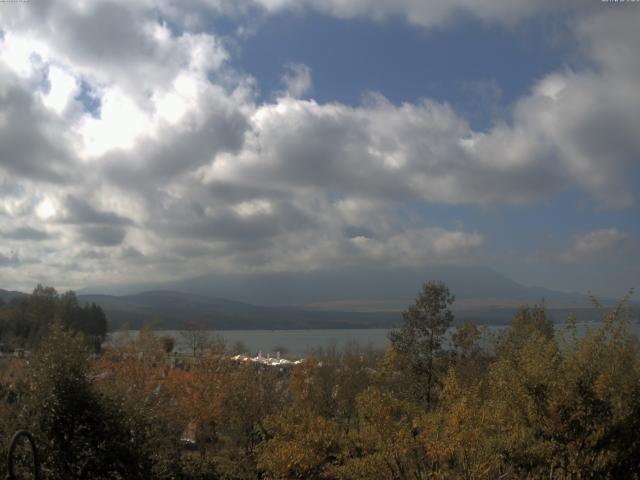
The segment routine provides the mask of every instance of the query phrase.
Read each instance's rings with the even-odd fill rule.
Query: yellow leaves
[[[450,369],[444,382],[440,408],[423,416],[419,438],[425,449],[429,458],[441,466],[441,471],[447,478],[494,479],[501,464],[500,458],[493,444],[491,426],[495,419],[491,418],[481,393],[481,385],[478,383],[462,388],[454,369]]]
[[[338,452],[340,437],[338,426],[333,422],[308,412],[297,413],[291,409],[281,414],[268,417],[264,420],[263,425],[270,438],[258,447],[258,468],[266,472],[269,478],[278,479],[310,478],[314,474],[320,473]]]
[[[446,437],[446,429],[444,426],[447,420],[446,415],[441,414],[435,413],[423,414],[414,421],[414,431],[417,431],[416,440],[424,450],[427,461],[440,464],[447,462],[452,459],[454,455],[454,451],[451,447],[450,443]]]
[[[419,472],[426,460],[425,452],[417,438],[418,432],[420,409],[411,403],[396,399],[391,395],[376,388],[370,388],[358,395],[356,400],[357,424],[346,431],[335,422],[306,411],[296,412],[290,409],[283,414],[269,417],[263,423],[270,438],[259,447],[259,465],[272,479],[311,478],[315,475],[327,478],[352,479],[387,479],[402,478],[406,472]]]
[[[171,369],[155,357],[156,345],[152,332],[145,333],[136,344],[108,350],[94,364],[94,380],[105,390],[118,387],[122,394],[152,412],[164,431],[181,433],[191,421],[196,427],[198,452],[190,454],[221,478],[309,479],[354,480],[433,479],[554,478],[561,465],[576,478],[621,478],[619,465],[638,465],[638,428],[640,421],[640,350],[637,341],[611,322],[592,334],[561,347],[549,332],[547,318],[539,311],[522,313],[514,334],[505,334],[496,355],[479,347],[476,330],[468,326],[457,340],[468,354],[446,356],[436,370],[439,398],[426,407],[405,399],[414,378],[400,368],[403,357],[390,347],[382,356],[366,361],[361,354],[335,354],[283,371],[229,363],[219,355],[199,359],[181,369]]]
[[[407,455],[416,445],[412,431],[413,419],[419,415],[419,408],[409,402],[396,399],[388,393],[376,388],[369,388],[357,397],[357,410],[360,421],[361,438],[365,444],[375,447],[381,447],[391,455],[395,457],[401,457]]]
[[[426,460],[424,451],[418,440],[417,420],[421,410],[414,404],[394,398],[392,395],[377,388],[369,388],[357,397],[358,428],[350,431],[348,442],[340,465],[335,467],[333,471],[339,478],[363,479],[368,478],[402,478],[402,472],[418,472]],[[377,465],[373,472],[361,467],[365,465]]]
[[[334,478],[354,480],[386,480],[394,477],[390,477],[390,461],[383,452],[375,452],[365,457],[357,458],[350,458],[344,463],[338,465],[330,466],[326,469],[325,473],[328,478]]]
[[[509,333],[503,337],[498,359],[490,367],[488,398],[485,403],[495,430],[492,434],[498,451],[504,452],[510,464],[523,472],[545,472],[553,465],[565,465],[569,473],[593,476],[615,465],[616,454],[613,440],[629,425],[637,421],[637,399],[640,394],[640,380],[638,365],[640,357],[637,340],[626,332],[624,326],[609,320],[596,330],[559,348],[554,338],[535,329],[528,335],[515,335]],[[461,413],[453,407],[450,412]],[[460,394],[454,391],[452,397]]]

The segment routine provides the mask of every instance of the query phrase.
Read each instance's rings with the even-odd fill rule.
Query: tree
[[[498,356],[507,356],[512,355],[520,349],[534,336],[540,336],[546,339],[550,339],[554,338],[554,327],[553,320],[547,315],[544,303],[542,305],[526,306],[520,307],[513,317],[510,326],[498,340],[497,349]]]
[[[75,293],[72,290],[60,295],[53,287],[45,287],[39,284],[28,297],[15,299],[8,305],[0,309],[0,332],[17,346],[33,348],[47,335],[50,325],[55,321],[61,322],[65,329],[85,333],[95,351],[99,351],[102,343],[106,339],[107,327],[107,318],[102,308],[94,304],[81,306]]]
[[[21,423],[35,433],[42,456],[44,478],[55,480],[60,479],[137,479],[149,478],[149,462],[141,452],[139,447],[144,444],[145,428],[139,428],[135,421],[121,409],[120,402],[112,402],[100,395],[93,384],[88,360],[89,352],[83,339],[67,331],[57,322],[50,327],[50,334],[37,352],[32,365],[29,395],[23,407]]]
[[[185,321],[183,324],[183,329],[181,332],[182,339],[192,352],[194,358],[198,353],[202,353],[210,343],[209,331],[207,331],[205,326],[201,323],[192,321]]]
[[[339,456],[340,442],[340,431],[338,426],[334,421],[315,414],[307,410],[301,411],[293,409],[289,409],[279,414],[266,417],[263,423],[268,437],[257,449],[258,468],[266,473],[266,478],[279,479],[326,478],[323,474],[326,469]],[[336,475],[327,475],[328,478],[336,478]]]
[[[349,429],[338,459],[339,463],[325,466],[326,477],[348,480],[402,480],[438,477],[427,477],[425,469],[428,456],[419,441],[418,421],[421,413],[420,408],[411,402],[400,400],[377,388],[368,388],[357,396],[356,402],[357,420],[357,428]]]
[[[491,359],[490,355],[482,348],[483,335],[486,331],[479,329],[473,322],[466,322],[456,328],[451,337],[452,343],[455,349],[454,355],[455,361],[455,372],[457,377],[457,381],[466,386],[470,386],[485,376]]]
[[[456,329],[452,336],[452,341],[458,355],[463,358],[467,358],[480,349],[478,343],[481,336],[481,332],[475,324],[471,322],[465,322],[464,324],[456,328]]]
[[[163,350],[168,354],[169,354],[174,350],[176,341],[174,337],[170,336],[163,336],[160,340]]]
[[[431,281],[424,284],[422,289],[414,304],[402,313],[404,322],[401,328],[390,332],[389,337],[393,347],[399,354],[402,368],[410,377],[413,393],[417,400],[430,405],[434,399],[433,390],[436,379],[436,357],[442,352],[442,340],[454,317],[449,307],[453,304],[455,298],[444,283]]]
[[[94,350],[99,351],[106,337],[108,326],[106,316],[102,308],[94,303],[81,307],[74,291],[69,291],[59,296],[57,304],[57,319],[61,321],[64,326],[70,330],[84,333],[88,338]]]
[[[106,315],[103,309],[94,303],[84,306],[84,327],[79,330],[84,331],[93,341],[96,351],[100,350],[102,344],[106,339],[108,328],[108,324]]]
[[[241,340],[238,340],[233,343],[233,345],[230,349],[229,353],[234,354],[240,355],[241,354],[247,354],[250,350],[246,343]]]

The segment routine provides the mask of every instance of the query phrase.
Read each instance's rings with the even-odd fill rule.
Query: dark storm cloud
[[[244,183],[241,180],[237,182],[221,181],[214,181],[206,183],[205,189],[211,199],[225,203],[235,203],[248,200],[265,198],[270,199],[281,200],[285,199],[289,196],[289,192],[283,189],[274,188],[264,184],[255,185]]]
[[[0,267],[17,267],[21,265],[21,262],[17,254],[12,252],[11,254],[7,255],[0,253]]]
[[[361,227],[353,226],[348,226],[344,228],[344,235],[349,238],[362,237],[369,238],[373,237],[373,232],[369,229]]]
[[[65,203],[66,214],[63,219],[64,223],[83,224],[93,224],[117,226],[122,226],[133,225],[134,223],[131,219],[124,217],[113,212],[99,210],[94,207],[84,200],[72,195],[67,195]]]
[[[7,239],[18,240],[24,240],[39,241],[46,240],[52,238],[50,234],[44,231],[40,230],[30,227],[20,227],[6,232],[1,235]]]
[[[163,217],[163,221],[153,225],[154,229],[177,238],[194,239],[208,241],[214,241],[237,242],[248,244],[259,244],[264,241],[281,234],[291,234],[314,226],[316,222],[309,216],[294,206],[286,203],[273,203],[267,211],[257,212],[253,214],[242,215],[230,208],[225,208],[218,212],[208,215],[196,204],[192,204],[190,209],[181,208],[166,213]]]
[[[27,179],[55,183],[70,183],[75,165],[65,140],[64,124],[45,110],[39,102],[35,101],[33,94],[24,87],[15,83],[16,79],[6,72],[0,67],[0,167],[10,174]]]
[[[0,179],[0,198],[7,197],[19,197],[24,195],[24,190],[23,186],[16,182],[6,178],[2,178],[4,179]]]
[[[131,260],[139,260],[144,258],[144,254],[143,254],[137,249],[133,247],[129,246],[128,247],[124,247],[120,253],[119,258],[121,258]]]
[[[79,232],[82,239],[86,242],[92,245],[110,247],[119,245],[124,241],[126,234],[126,229],[121,227],[117,227],[105,225],[88,225],[79,227]]]

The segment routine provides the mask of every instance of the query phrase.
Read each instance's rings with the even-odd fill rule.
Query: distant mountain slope
[[[469,320],[493,324],[508,323],[519,305],[537,303],[544,300],[553,318],[563,321],[573,311],[583,320],[597,320],[599,313],[593,309],[586,295],[553,291],[545,288],[523,286],[488,267],[449,267],[424,268],[345,268],[337,270],[290,273],[214,274],[172,282],[153,284],[87,288],[78,292],[81,303],[93,302],[104,307],[114,329],[126,324],[134,329],[151,322],[158,328],[179,329],[186,320],[202,322],[211,328],[224,329],[356,328],[389,327],[401,323],[400,312],[413,302],[424,281],[439,280],[445,282],[456,297],[454,312],[458,322]],[[0,297],[7,298],[23,295],[18,292],[0,291]],[[119,293],[119,296],[104,293]]]
[[[121,297],[86,295],[81,296],[83,301],[94,301],[104,307],[115,326],[126,322],[133,327],[155,321],[161,328],[179,328],[185,320],[200,320],[217,329],[247,329],[381,327],[396,325],[401,321],[400,312],[413,302],[424,281],[443,280],[456,296],[454,311],[458,321],[472,320],[481,323],[506,324],[520,305],[545,301],[554,319],[563,320],[573,311],[584,321],[599,318],[586,295],[553,291],[545,288],[523,286],[490,268],[479,267],[387,268],[373,267],[294,273],[215,274],[159,284],[133,285],[116,288],[101,287],[106,291],[129,293]],[[84,291],[100,291],[100,287]]]
[[[124,326],[135,329],[149,323],[160,329],[181,329],[185,321],[198,321],[208,328],[224,330],[232,329],[387,328],[397,326],[401,321],[400,312],[412,302],[412,298],[391,301],[379,300],[372,302],[374,307],[384,305],[385,309],[379,308],[375,311],[362,311],[363,305],[358,303],[360,311],[344,311],[339,308],[353,305],[354,301],[338,302],[319,302],[306,307],[286,307],[260,306],[244,302],[233,301],[210,296],[172,290],[155,290],[120,296],[100,294],[78,295],[81,303],[96,303],[104,309],[110,321],[112,330]],[[516,299],[508,301],[489,298],[469,297],[456,300],[454,311],[457,322],[471,321],[487,324],[507,324],[520,304],[528,302]],[[565,303],[561,306],[550,304],[548,310],[553,318],[560,321],[566,319],[570,313],[576,313],[579,320],[595,320],[599,318],[599,312],[583,303],[567,304],[567,299],[560,295]],[[8,299],[28,296],[23,293],[0,290],[0,297]],[[523,290],[505,281],[504,286],[513,287],[513,294],[522,294]],[[543,293],[549,299],[549,290],[535,289],[533,294]],[[471,282],[465,291],[465,284],[458,284],[462,291],[468,294]],[[495,295],[497,291],[485,288],[484,293]]]
[[[153,291],[124,296],[96,295],[80,295],[79,300],[83,303],[96,303],[104,308],[114,328],[127,324],[130,328],[137,328],[147,323],[153,324],[156,328],[173,329],[180,329],[185,321],[196,321],[215,329],[278,329],[301,328],[350,328],[389,327],[398,322],[398,313],[371,313],[311,311],[300,309],[265,307],[182,292],[166,291]]]
[[[294,305],[298,306],[347,305],[354,301],[359,302],[359,310],[367,309],[366,300],[370,301],[370,310],[400,309],[412,301],[425,280],[443,280],[459,300],[479,299],[489,300],[496,305],[508,305],[515,301],[523,303],[544,301],[581,305],[589,303],[584,294],[558,292],[539,287],[529,287],[519,284],[490,268],[482,267],[446,267],[416,268],[345,268],[336,270],[293,273],[214,274],[159,284],[132,285],[124,287],[99,287],[84,289],[88,292],[102,292],[126,294],[148,290],[174,290],[203,295],[209,297],[226,298],[251,304],[271,306]]]
[[[401,309],[379,312],[361,312],[261,306],[175,291],[151,291],[127,296],[93,295],[80,295],[79,300],[83,303],[95,303],[101,305],[109,317],[113,329],[127,324],[130,328],[138,328],[145,324],[151,324],[160,329],[181,329],[185,321],[197,321],[210,328],[222,330],[237,329],[268,329],[391,328],[401,324]],[[510,306],[504,307],[492,305],[461,308],[454,307],[456,322],[473,321],[480,324],[507,324],[519,306],[517,302]],[[581,321],[600,319],[600,312],[593,308],[580,306],[566,307],[550,307],[547,312],[557,321],[566,320],[570,313],[575,313]]]
[[[16,298],[20,298],[28,296],[26,293],[24,293],[16,291],[11,291],[0,289],[0,299],[5,302],[10,302],[12,299]]]

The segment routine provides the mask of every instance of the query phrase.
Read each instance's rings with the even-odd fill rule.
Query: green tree
[[[45,287],[39,284],[28,297],[15,299],[8,305],[0,309],[0,332],[5,338],[18,347],[36,347],[42,338],[46,337],[50,325],[55,321],[59,321],[65,328],[75,331],[84,333],[97,352],[106,337],[107,329],[107,318],[101,307],[93,304],[82,307],[79,303],[75,292],[69,291],[61,295],[52,287]]]
[[[415,398],[419,401],[431,405],[434,399],[434,389],[437,379],[436,365],[438,356],[442,353],[442,344],[443,338],[454,317],[449,307],[453,304],[455,298],[444,283],[431,281],[424,284],[422,290],[413,304],[402,314],[404,322],[400,329],[390,332],[389,338],[395,351],[399,354],[401,367],[407,373]]]
[[[98,392],[93,385],[88,361],[89,353],[84,339],[67,331],[58,323],[54,323],[46,340],[35,355],[29,380],[30,394],[22,408],[21,423],[36,434],[42,457],[42,468],[45,479],[140,479],[149,478],[150,462],[140,451],[145,441],[144,429],[137,425],[135,419],[122,410],[118,402],[112,402]]]

